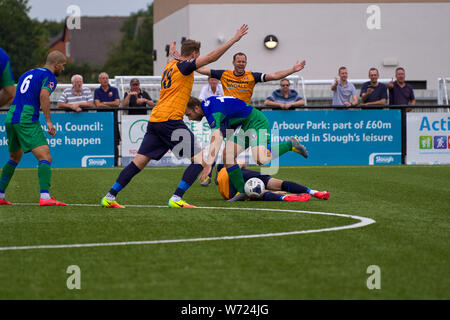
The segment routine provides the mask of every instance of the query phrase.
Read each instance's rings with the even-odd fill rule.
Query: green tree
[[[153,62],[152,58],[153,44],[153,3],[145,10],[141,10],[131,15],[124,24],[121,29],[123,36],[120,42],[111,52],[104,66],[104,70],[112,77],[116,75],[153,75]]]
[[[0,46],[8,53],[11,62],[12,70],[16,83],[21,74],[30,69],[40,66],[45,62],[45,58],[49,49],[45,46],[46,38],[46,34],[42,32],[42,25],[36,20],[29,19],[28,13],[30,9],[28,5],[28,0],[0,0]]]
[[[45,19],[45,20],[41,22],[41,27],[43,35],[42,36],[48,40],[50,40],[57,35],[63,31],[65,27],[65,20],[60,21],[56,21],[50,20]]]

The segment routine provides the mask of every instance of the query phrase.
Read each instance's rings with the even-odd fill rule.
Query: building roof
[[[109,16],[104,17],[81,17],[80,26],[82,28],[69,30],[70,51],[73,61],[77,63],[88,63],[92,65],[103,65],[106,61],[111,50],[114,46],[118,45],[122,38],[122,33],[120,30],[122,26],[129,17]]]

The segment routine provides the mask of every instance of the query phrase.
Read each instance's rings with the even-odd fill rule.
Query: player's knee
[[[13,154],[10,154],[10,160],[14,161],[15,163],[19,163],[21,160],[23,153],[17,153]]]
[[[193,163],[202,164],[204,160],[203,157],[203,151],[202,151],[198,153],[191,158],[191,162]]]

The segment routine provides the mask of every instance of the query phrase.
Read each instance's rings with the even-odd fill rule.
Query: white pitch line
[[[363,227],[377,222],[370,218],[353,215],[334,213],[283,209],[261,208],[216,207],[199,207],[196,209],[231,210],[254,211],[285,212],[296,213],[302,213],[322,215],[335,216],[349,218],[359,220],[357,223],[349,225],[328,228],[307,230],[302,230],[287,232],[242,235],[198,238],[176,239],[160,240],[138,241],[109,242],[105,243],[66,244],[52,245],[13,246],[7,247],[0,247],[0,251],[34,250],[39,249],[77,248],[90,247],[119,246],[160,244],[194,242],[207,241],[226,240],[247,239],[254,238],[275,237],[293,235],[306,234],[322,232],[343,230]],[[154,208],[167,208],[167,206],[155,205],[128,205],[125,207]],[[76,206],[97,207],[100,205],[86,204],[70,204],[70,206]],[[26,206],[37,204],[31,203],[16,203],[13,205],[21,205]]]

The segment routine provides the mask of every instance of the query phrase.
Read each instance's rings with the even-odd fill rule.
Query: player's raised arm
[[[296,72],[301,71],[304,67],[306,63],[306,61],[305,60],[301,61],[302,62],[297,61],[292,68],[285,70],[278,71],[274,73],[266,74],[265,77],[265,81],[279,80],[284,78]]]
[[[196,68],[196,72],[201,73],[199,74],[205,75],[209,77],[211,76],[211,70],[210,68],[202,67],[197,69]]]
[[[40,105],[42,109],[44,115],[46,119],[47,129],[49,134],[53,136],[57,135],[56,134],[56,131],[51,121],[50,110],[50,92],[45,88],[41,89],[40,96]]]
[[[181,58],[181,54],[176,50],[176,42],[172,40],[171,40],[169,48],[169,54],[167,63],[168,63],[176,59],[180,59]]]
[[[244,24],[243,24],[236,32],[233,38],[232,38],[223,44],[218,48],[212,51],[205,56],[198,57],[196,60],[196,65],[197,69],[216,61],[235,43],[239,41],[248,31],[248,25]]]

